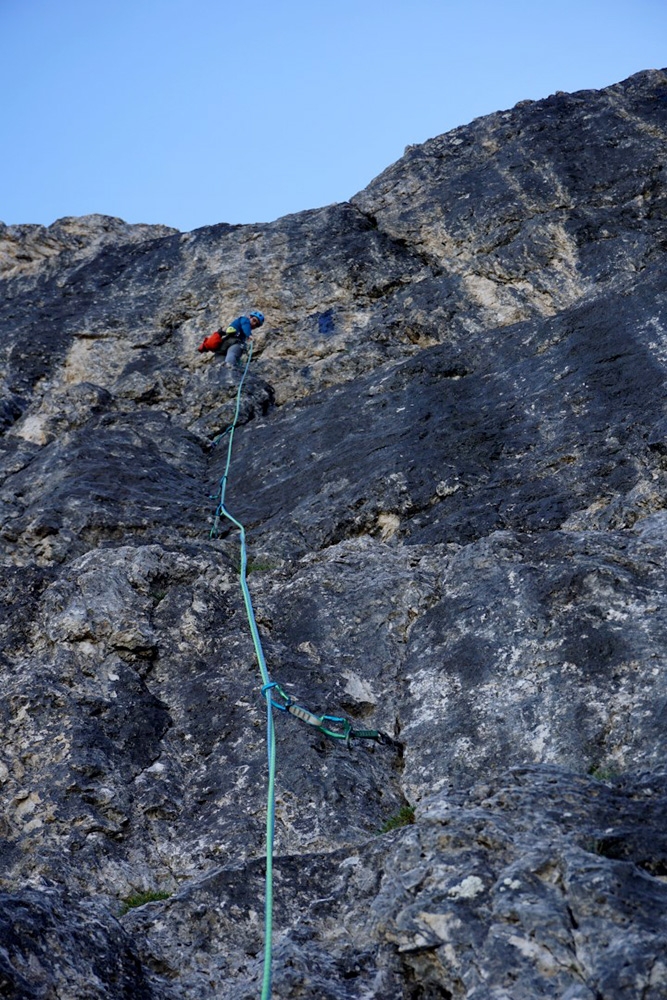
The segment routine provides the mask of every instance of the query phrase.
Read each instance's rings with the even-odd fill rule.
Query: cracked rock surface
[[[610,88],[522,103],[413,148],[351,201],[255,226],[214,225],[188,234],[96,216],[39,226],[0,227],[0,358],[0,672],[0,995],[11,1000],[245,1000],[259,996],[263,965],[266,790],[265,702],[239,584],[239,532],[223,518],[211,536],[237,386],[221,359],[195,351],[204,335],[255,305],[266,314],[241,397],[225,503],[249,536],[248,582],[270,674],[300,706],[387,734],[391,741],[333,741],[289,714],[275,711],[277,757],[273,995],[288,1000],[617,1000],[667,997],[667,772],[665,768],[667,685],[667,271],[667,72],[653,69]]]

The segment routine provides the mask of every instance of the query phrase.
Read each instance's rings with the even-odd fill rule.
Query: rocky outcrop
[[[663,389],[667,360],[666,205],[667,73],[652,70],[599,93],[561,94],[490,116],[413,149],[350,202],[256,226],[214,226],[188,234],[95,217],[0,231],[2,354],[0,533],[2,540],[0,819],[0,992],[10,998],[244,998],[258,995],[262,971],[266,755],[261,684],[239,588],[237,533],[229,524],[209,537],[226,450],[237,390],[219,359],[195,352],[202,336],[255,303],[267,314],[244,387],[226,501],[249,532],[249,583],[271,675],[301,704],[389,734],[392,743],[335,743],[289,715],[276,713],[278,752],[274,990],[275,997],[507,1000],[667,996],[665,809],[667,426]]]
[[[54,258],[57,270],[96,254],[107,245],[120,242],[126,244],[143,242],[179,232],[170,227],[157,225],[153,226],[141,224],[129,225],[118,219],[101,215],[91,215],[82,218],[68,217],[60,219],[51,226],[31,225],[6,226],[0,223],[0,274],[4,277],[14,277],[35,272],[50,258]]]

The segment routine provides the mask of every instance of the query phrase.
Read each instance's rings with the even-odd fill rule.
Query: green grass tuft
[[[588,770],[588,774],[596,780],[601,782],[608,783],[613,781],[619,777],[619,771],[611,767],[606,767],[599,765],[591,765]]]
[[[265,572],[270,571],[276,568],[276,565],[270,562],[253,561],[248,563],[246,571],[248,575],[252,572]]]
[[[170,898],[171,893],[163,891],[152,891],[148,891],[140,892],[125,898],[121,910],[121,915],[127,913],[130,909],[138,907],[150,902],[164,900]]]
[[[415,823],[415,807],[410,805],[404,805],[395,815],[391,817],[385,822],[380,831],[382,833],[386,833],[398,828]]]

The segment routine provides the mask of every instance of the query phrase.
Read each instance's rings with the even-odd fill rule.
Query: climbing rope
[[[349,747],[352,738],[373,740],[382,744],[392,745],[394,740],[379,731],[355,729],[345,717],[316,714],[297,704],[269,674],[247,582],[247,549],[245,527],[225,507],[225,497],[231,462],[234,432],[238,422],[243,386],[252,356],[252,343],[250,343],[245,367],[237,389],[234,417],[230,426],[213,440],[216,445],[225,435],[229,434],[226,461],[216,498],[218,502],[210,535],[211,539],[217,536],[221,518],[227,519],[238,529],[240,538],[240,581],[246,613],[262,680],[261,692],[266,701],[268,774],[266,832],[265,923],[264,964],[261,1000],[271,1000],[273,901],[273,854],[275,831],[275,792],[276,754],[273,712],[274,708],[292,715],[332,739],[344,741]],[[275,701],[274,695],[283,702]]]
[[[232,423],[228,429],[229,435],[226,462],[218,493],[218,503],[210,535],[211,539],[217,535],[220,518],[224,517],[239,529],[240,537],[240,578],[243,597],[256,655],[263,681],[267,712],[267,739],[268,773],[266,832],[265,917],[264,965],[261,1000],[269,1000],[271,993],[273,903],[273,852],[275,828],[275,777],[276,767],[275,732],[273,723],[272,700],[269,693],[271,682],[268,671],[247,582],[247,551],[245,527],[225,507],[225,496],[231,461],[234,432],[238,422],[242,389],[252,356],[252,344],[250,344],[246,364],[237,390],[235,411]]]

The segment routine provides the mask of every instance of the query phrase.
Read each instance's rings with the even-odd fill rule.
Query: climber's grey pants
[[[236,343],[231,345],[227,351],[225,358],[225,363],[232,367],[239,367],[241,357],[245,350],[245,345],[241,343]]]

